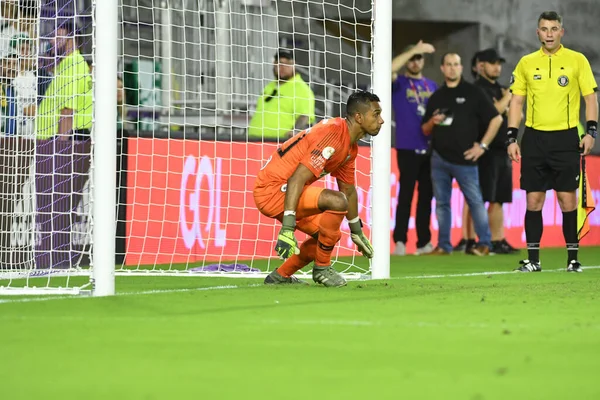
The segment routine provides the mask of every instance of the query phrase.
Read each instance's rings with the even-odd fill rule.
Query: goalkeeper
[[[345,286],[347,281],[331,267],[331,254],[341,235],[340,227],[344,217],[348,218],[352,239],[362,254],[369,258],[373,257],[373,248],[363,232],[361,222],[358,216],[358,203],[355,185],[355,161],[358,151],[358,141],[366,135],[376,136],[383,123],[378,97],[370,92],[359,91],[349,97],[346,108],[347,112],[346,118],[327,119],[289,139],[273,153],[257,176],[253,193],[256,206],[262,214],[282,222],[275,249],[278,255],[287,261],[265,278],[265,284],[303,283],[292,275],[314,260],[313,280],[328,287]],[[326,174],[330,174],[337,179],[339,191],[321,188],[311,185]],[[311,236],[298,247],[294,234],[297,229]]]

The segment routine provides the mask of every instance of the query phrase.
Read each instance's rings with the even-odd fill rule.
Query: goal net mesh
[[[260,214],[254,204],[252,191],[256,174],[292,129],[298,116],[309,114],[310,126],[323,119],[344,116],[347,97],[357,89],[371,90],[372,2],[359,2],[239,0],[210,1],[196,0],[119,0],[117,119],[117,186],[116,269],[118,274],[212,274],[268,272],[281,265],[273,250],[280,224]],[[87,280],[76,276],[90,274],[93,194],[93,142],[101,140],[102,132],[94,132],[92,118],[102,118],[102,113],[87,102],[86,85],[95,86],[94,67],[103,61],[94,59],[95,8],[103,6],[100,0],[45,0],[16,3],[10,32],[0,32],[1,52],[8,37],[8,61],[16,76],[29,73],[6,98],[15,97],[16,129],[6,122],[5,103],[2,108],[0,212],[2,235],[0,239],[0,287],[85,287]],[[315,101],[302,97],[282,99],[274,72],[281,63],[274,57],[283,48],[294,57],[295,73],[307,84]],[[360,143],[356,176],[360,215],[369,236],[371,216],[371,146],[368,141]],[[339,272],[368,273],[369,264],[356,252],[345,221],[341,239],[332,256]],[[64,115],[70,113],[73,126],[69,134],[62,135]],[[328,175],[316,184],[337,189],[335,181]],[[271,116],[257,118],[266,102],[270,102]],[[0,1],[3,10],[11,1]],[[86,69],[77,63],[83,59]],[[18,41],[16,53],[11,50]]]

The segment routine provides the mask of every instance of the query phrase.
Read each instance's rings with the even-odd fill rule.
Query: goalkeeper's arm
[[[348,208],[347,217],[351,233],[351,238],[356,245],[359,251],[365,256],[369,258],[373,258],[373,248],[370,242],[362,231],[362,225],[358,213],[358,198],[356,189],[354,185],[347,184],[339,180],[338,181],[338,186],[341,192],[345,194],[348,202]]]
[[[302,191],[306,183],[314,174],[305,165],[299,165],[287,182],[284,204],[284,211],[282,219],[282,227],[278,235],[275,250],[278,255],[283,259],[287,259],[293,255],[299,253],[297,242],[294,233],[296,225],[296,211]]]

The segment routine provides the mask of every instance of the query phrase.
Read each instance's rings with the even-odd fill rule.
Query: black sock
[[[527,210],[525,216],[525,229],[529,262],[539,262],[539,251],[540,243],[543,231],[543,224],[542,211],[533,211]]]
[[[573,260],[577,260],[578,256],[578,248],[579,246],[577,234],[577,210],[569,212],[563,212],[563,233],[566,244],[568,254],[568,258],[567,263]]]

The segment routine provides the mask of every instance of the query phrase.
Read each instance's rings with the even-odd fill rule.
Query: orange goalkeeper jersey
[[[350,138],[347,124],[344,118],[336,118],[324,120],[312,127],[287,140],[273,153],[257,176],[256,186],[265,186],[286,183],[300,164],[305,165],[315,176],[306,184],[311,184],[323,176],[329,174],[347,184],[355,185],[355,160],[358,153],[358,144],[350,144]]]

